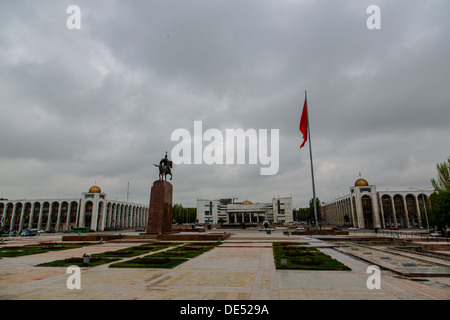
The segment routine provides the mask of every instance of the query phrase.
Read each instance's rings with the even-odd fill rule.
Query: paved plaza
[[[381,269],[381,289],[369,289],[366,282],[371,274],[366,269],[374,263],[359,258],[341,249],[349,249],[311,236],[285,236],[278,230],[270,235],[254,230],[232,230],[233,235],[216,248],[171,269],[143,269],[109,268],[107,264],[89,268],[85,267],[81,268],[81,289],[68,289],[66,283],[69,276],[65,267],[36,267],[37,264],[72,257],[80,257],[85,253],[92,254],[121,249],[141,244],[137,242],[110,242],[61,251],[53,251],[32,255],[0,259],[0,300],[209,300],[418,300],[450,300],[450,276],[408,278],[388,269]],[[271,243],[282,240],[308,243],[350,267],[352,271],[320,271],[276,270]],[[5,246],[22,245],[38,241],[59,241],[62,235],[45,234],[38,237],[13,239]],[[446,264],[440,265],[445,270]]]

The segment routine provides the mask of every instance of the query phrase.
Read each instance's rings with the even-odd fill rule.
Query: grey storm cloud
[[[149,188],[158,175],[154,164],[175,146],[170,134],[179,127],[192,131],[194,120],[203,121],[203,129],[280,129],[280,168],[275,176],[260,176],[260,165],[179,165],[174,168],[174,201],[193,207],[197,198],[237,197],[254,201],[268,201],[274,196],[293,196],[294,207],[306,206],[312,195],[308,147],[298,150],[302,139],[298,128],[305,89],[308,96],[317,195],[323,202],[346,192],[360,171],[369,182],[381,187],[426,187],[435,175],[435,164],[449,157],[450,116],[449,24],[446,14],[450,6],[447,0],[350,1],[273,0],[99,1],[31,1],[3,0],[0,5],[0,197],[15,198],[60,197],[76,196],[97,182],[111,198],[124,199],[129,181],[131,200],[146,203],[149,199]],[[81,30],[69,30],[66,26],[67,6],[77,4],[81,10]],[[381,8],[381,30],[368,30],[366,8],[374,3]]]

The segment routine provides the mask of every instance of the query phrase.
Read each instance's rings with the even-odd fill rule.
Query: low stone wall
[[[431,243],[429,244],[422,244],[422,248],[423,250],[432,251],[450,251],[450,245],[444,244]]]
[[[227,233],[223,234],[176,234],[158,235],[157,238],[158,240],[167,241],[217,241],[219,238],[221,241],[230,237],[231,235],[230,233]]]
[[[103,235],[99,234],[93,235],[86,234],[88,235],[68,235],[62,236],[62,241],[98,241],[101,239],[104,241],[112,240],[116,239],[120,239],[124,236],[120,235]]]
[[[258,227],[258,224],[256,223],[245,223],[243,227],[242,223],[238,223],[234,224],[235,223],[231,223],[229,224],[224,224],[220,225],[219,229],[241,229]]]
[[[349,235],[349,231],[341,230],[332,230],[327,229],[323,230],[316,230],[296,231],[292,231],[291,234],[294,235]]]
[[[203,228],[183,228],[176,227],[172,228],[172,231],[175,232],[205,232],[205,229]]]

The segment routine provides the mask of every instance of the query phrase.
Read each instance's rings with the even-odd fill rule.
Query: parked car
[[[347,230],[352,231],[354,231],[359,230],[359,229],[355,227],[351,227]]]
[[[267,228],[261,227],[260,226],[259,231],[273,231],[276,229],[272,228]]]
[[[295,230],[299,231],[303,231],[306,229],[303,227],[298,227],[296,228],[295,229]]]
[[[37,233],[37,230],[33,229],[29,230],[26,230],[21,233],[21,236],[33,236],[37,235],[38,231]]]
[[[433,231],[429,234],[434,237],[439,237],[443,236],[441,231]]]

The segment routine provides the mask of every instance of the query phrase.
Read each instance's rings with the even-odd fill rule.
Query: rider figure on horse
[[[172,161],[168,160],[168,156],[166,151],[165,157],[160,161],[159,166],[158,165],[154,165],[159,167],[159,179],[161,180],[166,179],[167,174],[169,174],[171,176],[170,180],[172,180],[172,174],[171,170],[172,166]]]

